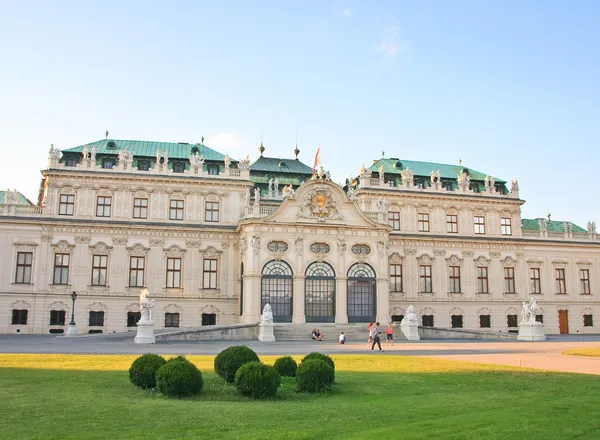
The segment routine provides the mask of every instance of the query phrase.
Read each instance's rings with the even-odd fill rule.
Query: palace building
[[[72,314],[72,292],[76,292],[74,316],[80,333],[125,331],[134,328],[139,317],[138,293],[145,287],[156,300],[155,315],[156,327],[183,327],[258,322],[263,306],[270,303],[277,326],[310,323],[352,323],[400,321],[409,305],[415,306],[420,325],[448,328],[482,329],[497,332],[517,331],[522,302],[536,296],[546,333],[596,333],[600,332],[600,238],[592,221],[585,228],[549,217],[523,220],[517,179],[508,182],[463,166],[411,161],[398,158],[380,158],[341,187],[321,167],[315,172],[298,159],[299,151],[294,149],[294,158],[265,157],[262,144],[258,160],[232,159],[204,145],[203,141],[197,144],[114,140],[109,138],[61,151],[52,147],[42,177],[38,201],[35,205],[16,191],[0,192],[0,251],[4,263],[0,272],[0,331],[6,333],[63,333]]]

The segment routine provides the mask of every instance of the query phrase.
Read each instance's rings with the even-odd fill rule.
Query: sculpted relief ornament
[[[314,190],[305,195],[302,201],[302,210],[297,214],[297,218],[311,218],[321,222],[328,220],[340,220],[344,218],[338,209],[337,202],[333,197],[331,193],[325,190]]]

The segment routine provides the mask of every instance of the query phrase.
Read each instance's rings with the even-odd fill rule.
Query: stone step
[[[366,323],[348,324],[320,323],[294,324],[288,323],[276,323],[274,327],[274,333],[276,341],[285,341],[310,340],[314,328],[318,329],[324,336],[324,340],[329,341],[337,341],[341,332],[344,332],[348,342],[367,341],[369,336],[369,331]],[[402,332],[399,325],[393,325],[394,340],[407,340]],[[380,329],[382,333],[381,338],[383,342],[385,339],[385,330],[386,326],[381,326]]]

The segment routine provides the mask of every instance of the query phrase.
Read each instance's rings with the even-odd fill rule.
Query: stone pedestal
[[[546,339],[542,323],[538,322],[534,322],[532,323],[523,323],[519,324],[519,330],[517,340],[534,342],[539,341],[545,341]]]
[[[408,341],[421,340],[418,332],[418,323],[415,321],[408,321],[405,319],[403,319],[400,326],[402,331],[406,337]]]
[[[263,342],[275,342],[274,331],[274,324],[271,322],[261,322],[259,325],[259,333],[258,340],[259,340]]]
[[[154,328],[153,330],[154,325],[154,321],[144,321],[140,320],[137,324],[137,334],[134,340],[134,344],[155,344]]]
[[[66,334],[66,336],[76,336],[77,334],[77,329],[75,325],[69,325]]]

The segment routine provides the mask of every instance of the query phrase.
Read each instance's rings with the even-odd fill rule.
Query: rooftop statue
[[[231,161],[226,153],[224,160],[224,164],[225,168],[229,168],[230,167]]]
[[[254,191],[254,204],[257,205],[259,204],[260,196],[260,190],[257,186]]]

